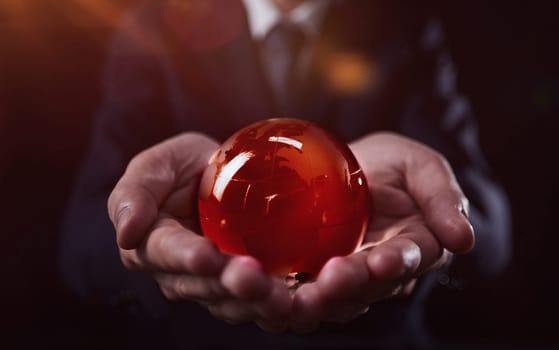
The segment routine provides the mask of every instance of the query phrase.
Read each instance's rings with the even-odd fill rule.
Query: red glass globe
[[[253,256],[259,260],[269,273],[284,276],[294,272],[316,275],[330,257],[349,255],[361,244],[368,223],[369,213],[369,192],[366,179],[350,148],[313,123],[306,121],[282,118],[265,120],[250,125],[235,133],[216,151],[202,177],[199,194],[199,208],[201,228],[204,235],[216,243],[221,252]]]

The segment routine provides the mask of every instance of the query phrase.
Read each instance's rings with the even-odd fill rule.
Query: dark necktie
[[[263,61],[263,65],[275,98],[278,116],[290,117],[297,117],[298,105],[298,79],[300,75],[298,62],[305,43],[305,34],[296,26],[285,22],[281,22],[270,30],[261,43],[261,56]]]

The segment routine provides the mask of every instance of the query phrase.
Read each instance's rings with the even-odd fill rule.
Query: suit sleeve
[[[148,312],[155,315],[164,305],[154,281],[140,274],[128,271],[123,267],[118,254],[115,232],[107,213],[108,196],[133,155],[173,134],[167,106],[161,102],[164,89],[155,55],[145,49],[132,30],[125,27],[114,35],[103,79],[105,95],[95,117],[90,145],[76,178],[71,197],[67,206],[61,236],[59,255],[59,271],[65,284],[84,300],[112,306],[142,299],[141,307],[153,308]]]
[[[436,21],[428,22],[419,44],[419,53],[416,63],[420,66],[415,70],[418,75],[413,81],[403,117],[402,133],[429,145],[443,154],[449,161],[460,184],[471,204],[470,219],[475,230],[476,244],[474,250],[467,255],[455,257],[451,270],[469,280],[475,276],[491,277],[504,269],[510,259],[511,251],[510,212],[507,198],[503,190],[495,181],[480,148],[475,116],[467,99],[458,93],[456,86],[456,72],[450,57],[444,46],[444,40],[440,24]]]

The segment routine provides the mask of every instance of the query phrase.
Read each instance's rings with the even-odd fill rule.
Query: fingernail
[[[117,216],[116,223],[116,230],[119,231],[127,220],[129,218],[131,211],[129,206],[124,206],[119,212]]]
[[[416,245],[414,245],[413,248],[408,249],[404,251],[402,255],[403,261],[400,272],[400,277],[406,276],[416,271],[421,261],[421,252],[420,248]]]
[[[459,207],[459,210],[462,215],[467,219],[469,219],[469,203],[468,199],[464,198],[463,197],[462,202]]]

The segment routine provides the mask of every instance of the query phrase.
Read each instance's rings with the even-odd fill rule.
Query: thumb
[[[135,249],[142,243],[158,216],[159,209],[177,186],[177,183],[195,175],[199,169],[204,167],[210,154],[216,147],[216,142],[203,135],[192,133],[186,133],[170,139],[154,146],[140,153],[131,160],[124,174],[118,182],[108,199],[108,210],[109,216],[115,228],[119,247],[123,249]]]

